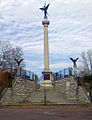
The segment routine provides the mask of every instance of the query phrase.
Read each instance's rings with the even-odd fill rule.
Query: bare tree
[[[0,40],[0,55],[1,67],[2,70],[6,69],[6,65],[7,67],[5,58],[7,51],[11,48],[11,44],[7,41],[4,41]]]
[[[88,50],[87,53],[83,52],[81,53],[82,61],[84,72],[84,74],[90,74],[91,73],[92,75],[92,50]]]
[[[15,59],[18,59],[19,60],[23,58],[23,53],[22,48],[17,46],[18,47],[12,47],[12,44],[6,41],[4,41],[0,40],[0,62],[1,60],[0,64],[1,66],[1,70],[10,69],[11,71],[16,67],[16,63]]]
[[[92,50],[88,50],[87,54],[89,63],[90,68],[91,72],[92,75]]]

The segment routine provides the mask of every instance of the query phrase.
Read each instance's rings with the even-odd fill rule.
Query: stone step
[[[45,97],[46,95],[46,103],[49,104],[55,104],[59,105],[64,104],[79,104],[79,100],[82,103],[89,103],[89,101],[88,101],[86,96],[82,96],[84,95],[80,88],[79,89],[79,96],[76,95],[76,86],[75,82],[71,77],[71,79],[66,78],[61,80],[60,80],[56,82],[55,87],[53,86],[41,86],[40,89],[36,89],[35,87],[35,83],[32,81],[27,81],[27,83],[21,79],[17,80],[11,90],[10,87],[4,95],[1,101],[0,101],[2,105],[13,104],[20,104],[21,101],[21,103],[38,104],[44,104]],[[66,84],[68,80],[72,80],[69,82],[72,84]],[[70,85],[71,86],[66,86],[66,85]],[[78,97],[80,98],[77,98]]]
[[[50,102],[51,103],[60,103],[58,104],[65,103],[76,103],[77,101],[76,97],[75,99],[70,99],[66,97],[62,94],[58,92],[54,89],[51,87],[52,88],[48,87],[50,88],[46,88],[46,101]],[[31,95],[27,96],[28,97],[24,100],[26,101],[35,103],[33,102],[43,102],[44,100],[44,96],[45,92],[44,94],[44,88],[42,87],[38,90],[36,90],[29,94]]]

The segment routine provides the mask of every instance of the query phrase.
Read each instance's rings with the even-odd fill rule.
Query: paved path
[[[59,107],[42,107],[34,108],[36,107],[28,108],[0,108],[0,120],[92,120],[92,108],[73,108],[61,107],[57,106]]]

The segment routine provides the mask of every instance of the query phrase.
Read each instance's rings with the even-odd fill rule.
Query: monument
[[[74,69],[74,76],[76,79],[77,75],[77,67],[76,63],[79,58],[79,57],[75,59],[71,58],[69,59],[72,60]]]
[[[51,78],[51,72],[49,68],[49,48],[48,35],[48,29],[49,21],[47,15],[47,11],[50,4],[46,5],[48,6],[44,5],[45,6],[39,9],[43,11],[44,11],[44,21],[43,19],[42,23],[44,27],[44,69],[42,73],[43,75],[43,80],[42,85],[51,86],[52,85]]]
[[[24,59],[19,60],[15,59],[15,61],[16,61],[18,66],[17,67],[17,77],[20,77],[21,73],[21,69],[20,64],[23,60]]]

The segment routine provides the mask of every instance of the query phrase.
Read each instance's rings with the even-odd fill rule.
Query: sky
[[[86,51],[90,49],[92,49],[92,0],[0,0],[0,39],[2,40],[6,40],[10,41],[13,45],[17,45],[22,47],[24,54],[24,61],[26,65],[26,69],[31,71],[35,73],[40,76],[44,68],[44,29],[42,23],[43,18],[44,20],[44,15],[42,11],[38,8],[43,7],[43,6],[45,2],[50,4],[48,11],[48,18],[50,22],[50,24],[48,27],[49,48],[49,55],[50,69],[52,72],[56,72],[63,69],[68,67],[72,67],[72,63],[69,58],[71,57],[76,58],[81,56],[81,52]],[[78,66],[80,66],[81,65],[80,58],[78,61]]]

